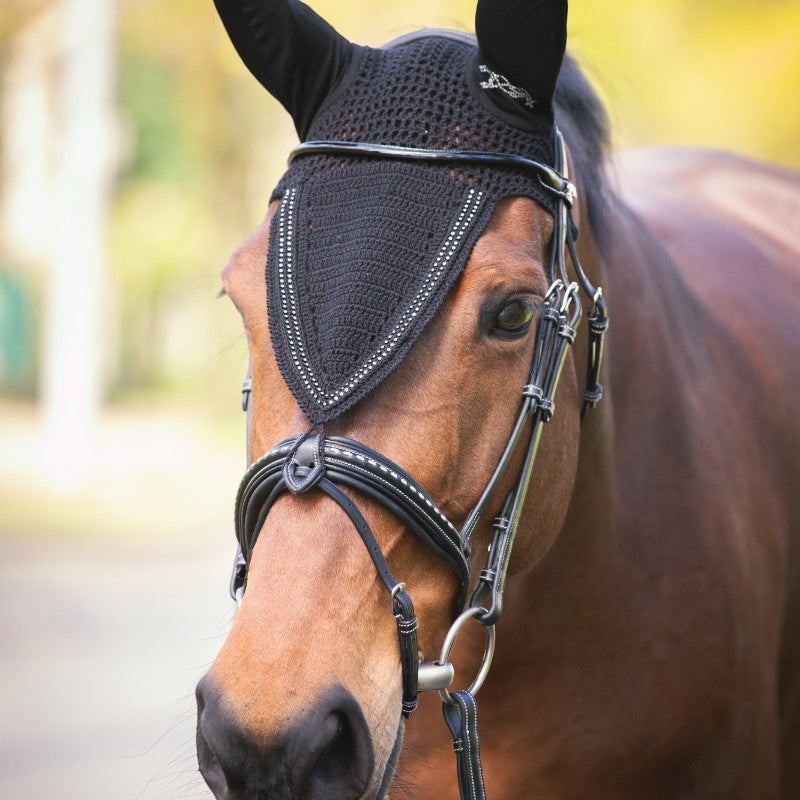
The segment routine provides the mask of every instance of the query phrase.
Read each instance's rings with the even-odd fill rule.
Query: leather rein
[[[558,199],[549,266],[550,286],[541,307],[528,382],[522,388],[522,404],[510,438],[493,474],[459,532],[419,483],[396,464],[359,442],[314,431],[284,440],[250,466],[241,482],[236,499],[235,524],[238,547],[230,587],[232,596],[240,603],[246,585],[249,560],[258,535],[274,503],[284,492],[299,494],[313,489],[323,492],[344,510],[359,534],[391,599],[390,608],[396,620],[403,679],[402,714],[407,718],[415,711],[420,691],[440,691],[444,717],[452,736],[462,800],[485,800],[478,734],[476,696],[490,669],[495,643],[495,625],[502,613],[503,595],[509,562],[543,427],[554,412],[554,396],[566,356],[582,316],[581,289],[593,304],[589,313],[589,352],[582,413],[599,402],[603,392],[598,380],[608,316],[602,290],[593,286],[582,269],[575,250],[575,234],[570,212],[577,194],[567,175],[566,151],[561,133],[556,130],[556,168],[517,155],[488,152],[430,150],[351,142],[305,142],[292,151],[289,159],[318,154],[397,159],[445,164],[461,163],[529,171]],[[417,642],[417,619],[405,584],[395,578],[365,518],[342,486],[379,502],[455,570],[461,586],[454,619],[437,660],[420,664]],[[496,488],[531,424],[523,465],[514,488],[508,494],[494,523],[487,561],[467,604],[470,581],[470,537],[492,500]],[[448,658],[460,630],[469,619],[475,619],[487,629],[486,646],[478,675],[467,689],[450,692],[455,670]],[[243,406],[249,417],[251,385],[249,374],[243,385]],[[577,281],[569,281],[565,253],[569,254]]]

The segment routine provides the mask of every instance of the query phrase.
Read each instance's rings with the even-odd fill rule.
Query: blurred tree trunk
[[[104,388],[104,345],[105,243],[107,216],[110,202],[115,133],[114,115],[116,11],[114,0],[60,0],[60,59],[56,88],[56,164],[53,194],[49,263],[46,292],[42,387],[42,406],[46,449],[59,460],[60,469],[45,471],[54,481],[54,488],[73,489],[85,481],[92,466],[99,414]]]

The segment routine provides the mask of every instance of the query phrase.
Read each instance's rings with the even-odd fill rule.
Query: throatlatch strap
[[[450,693],[455,704],[443,703],[443,713],[445,721],[453,736],[453,747],[456,757],[458,783],[462,800],[486,800],[486,795],[481,764],[476,701],[472,694],[465,690]]]

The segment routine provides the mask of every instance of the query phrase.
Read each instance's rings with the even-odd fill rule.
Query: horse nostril
[[[207,675],[197,684],[196,695],[198,713],[197,718],[196,741],[198,764],[201,774],[216,797],[226,797],[226,792],[237,784],[242,772],[242,759],[246,758],[248,747],[237,726],[221,709],[219,692]]]
[[[372,772],[374,758],[369,730],[360,707],[353,696],[342,687],[335,687],[324,695],[293,730],[296,744],[303,744],[305,758],[298,754],[292,760],[296,786],[305,789],[308,800],[336,800],[359,797],[366,791]]]
[[[350,772],[355,765],[358,773],[357,763],[359,761],[354,732],[345,714],[337,711],[329,714],[322,726],[320,740],[324,744],[311,769],[310,781],[312,786],[323,790],[327,787],[338,782],[344,774]]]
[[[216,755],[206,739],[200,724],[198,724],[196,734],[196,741],[198,764],[201,774],[216,798],[221,796],[226,787],[227,783],[223,769]]]

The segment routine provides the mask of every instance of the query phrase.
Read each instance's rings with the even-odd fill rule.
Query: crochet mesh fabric
[[[388,376],[419,337],[462,272],[474,244],[484,230],[500,197],[528,196],[552,213],[554,201],[533,175],[515,169],[435,165],[355,156],[307,155],[293,161],[272,195],[281,201],[272,222],[267,268],[268,306],[271,337],[280,371],[307,417],[319,424],[341,415]],[[386,49],[360,48],[355,62],[314,119],[306,138],[453,150],[478,150],[520,154],[548,164],[553,164],[553,129],[531,116],[525,127],[509,123],[509,115],[497,110],[478,84],[477,47],[461,40],[426,34]]]

